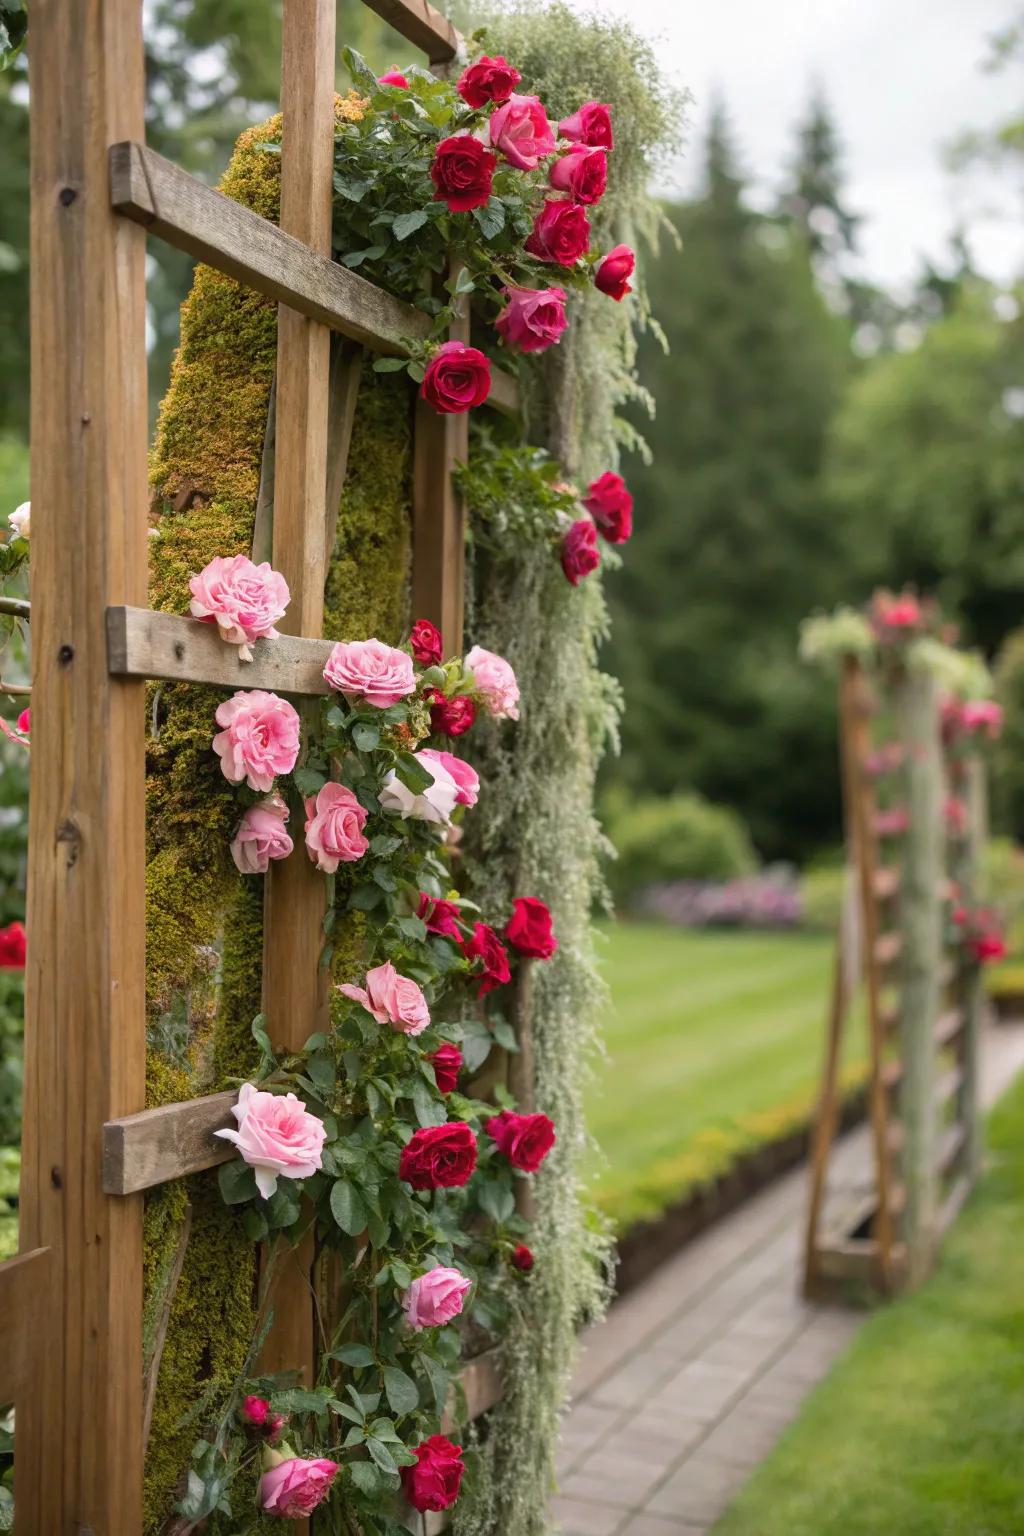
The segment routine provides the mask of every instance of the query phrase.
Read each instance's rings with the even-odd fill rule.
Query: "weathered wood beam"
[[[461,38],[454,26],[426,0],[365,0],[366,6],[396,30],[408,41],[426,53],[431,64],[445,63],[453,59],[461,44]]]
[[[52,1255],[47,1247],[18,1255],[0,1265],[0,1406],[16,1402],[24,1390],[32,1385],[35,1374],[35,1350],[38,1344],[43,1316],[43,1305],[49,1289]]]
[[[238,1095],[232,1090],[189,1101],[166,1105],[107,1122],[103,1128],[102,1166],[104,1191],[111,1195],[128,1195],[211,1168],[236,1156],[233,1144],[213,1137],[215,1131],[236,1126],[230,1111]]]
[[[107,610],[108,666],[115,676],[180,681],[231,688],[259,689],[312,696],[325,695],[330,691],[322,672],[331,648],[331,642],[283,634],[272,640],[261,639],[252,644],[253,660],[249,663],[239,660],[237,647],[222,641],[215,626],[184,616],[116,605]]]

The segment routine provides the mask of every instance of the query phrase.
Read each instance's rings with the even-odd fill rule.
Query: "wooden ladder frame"
[[[33,0],[31,39],[32,600],[33,740],[31,768],[21,1252],[0,1268],[0,1402],[16,1404],[16,1531],[29,1536],[131,1536],[142,1529],[142,1229],[144,1190],[223,1162],[232,1152],[211,1133],[230,1122],[231,1092],[145,1112],[144,688],[147,677],[322,695],[327,476],[330,332],[393,356],[428,329],[427,317],[330,259],[336,0],[284,0],[282,189],[280,228],[200,183],[144,146],[142,0]],[[279,302],[273,562],[292,594],[282,640],[257,643],[253,662],[244,668],[205,624],[148,609],[145,257],[147,231]],[[416,401],[413,480],[413,608],[440,626],[448,655],[462,646],[463,512],[449,473],[467,447],[466,417],[442,417]],[[267,875],[264,980],[270,1032],[281,1044],[300,1048],[326,1004],[318,965],[324,884],[307,860],[292,858]],[[275,1279],[275,1314],[266,1367],[315,1369],[309,1248]],[[365,0],[440,70],[459,52],[458,32],[424,0]],[[500,1390],[493,1362],[486,1355],[462,1372],[471,1412],[488,1407]],[[490,405],[516,412],[514,379],[494,368]],[[453,332],[468,333],[468,311]]]

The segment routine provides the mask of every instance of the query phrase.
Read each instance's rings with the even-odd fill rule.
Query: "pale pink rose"
[[[252,660],[249,645],[259,637],[277,638],[275,624],[285,613],[290,597],[286,580],[266,562],[256,565],[245,555],[240,554],[233,557],[214,557],[198,575],[191,577],[189,587],[192,594],[190,609],[193,617],[206,622],[216,622],[222,640],[239,646],[240,660]]]
[[[232,783],[246,782],[255,792],[270,793],[277,775],[290,773],[297,759],[300,745],[300,720],[293,706],[273,693],[254,690],[238,692],[219,706],[214,719],[223,729],[213,737],[212,748],[220,758],[223,774]]]
[[[320,871],[334,873],[340,863],[356,862],[370,846],[362,831],[368,813],[349,788],[330,781],[320,789],[317,795],[306,799],[305,843],[311,857]]]
[[[558,342],[568,323],[565,312],[566,294],[562,288],[532,289],[517,287],[507,287],[502,291],[508,302],[495,321],[495,328],[511,350],[525,353],[541,351]]]
[[[503,658],[479,646],[474,646],[465,659],[465,667],[473,674],[476,689],[490,715],[495,719],[508,718],[515,720],[519,718],[519,690],[513,670]]]
[[[387,776],[379,794],[379,804],[383,810],[400,816],[403,820],[412,818],[438,825],[447,824],[458,801],[460,786],[442,763],[429,759],[423,751],[413,756],[431,775],[433,781],[423,791],[415,792],[406,786],[393,769]]]
[[[246,810],[230,847],[235,865],[242,874],[262,874],[266,872],[270,861],[286,858],[292,851],[293,843],[284,825],[290,815],[287,806],[279,795],[273,795]]]
[[[428,1327],[444,1326],[461,1313],[466,1295],[473,1283],[456,1269],[442,1266],[438,1266],[414,1279],[402,1297],[402,1305],[410,1325],[416,1332]]]
[[[386,709],[415,691],[416,684],[412,660],[409,655],[376,639],[366,641],[340,642],[334,646],[322,673],[330,686],[352,701],[361,699],[378,708]]]
[[[429,1010],[422,991],[414,980],[400,975],[390,961],[367,972],[365,989],[348,983],[338,985],[338,991],[362,1004],[379,1023],[390,1023],[395,1031],[414,1036],[421,1034],[430,1024]]]
[[[256,1183],[262,1197],[269,1199],[276,1190],[278,1176],[300,1180],[320,1170],[325,1131],[322,1120],[306,1110],[302,1102],[292,1093],[282,1095],[260,1090],[246,1082],[240,1089],[238,1100],[232,1111],[239,1129],[222,1129],[213,1134],[235,1144],[243,1160],[254,1169]]]
[[[447,751],[425,748],[418,754],[420,758],[440,765],[454,780],[458,789],[456,803],[472,807],[477,803],[480,785],[479,777],[470,764]]]
[[[294,1520],[304,1519],[329,1496],[331,1486],[340,1468],[334,1461],[322,1458],[308,1459],[294,1457],[280,1461],[264,1472],[259,1485],[258,1498],[261,1509],[266,1514]]]
[[[534,96],[513,94],[492,113],[489,126],[491,145],[506,157],[510,163],[522,170],[534,170],[541,159],[555,150],[555,138],[540,100]]]
[[[18,537],[28,540],[30,536],[30,502],[26,502],[19,505],[9,516],[8,520],[12,537]]]

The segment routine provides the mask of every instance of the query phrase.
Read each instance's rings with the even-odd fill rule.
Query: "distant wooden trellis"
[[[330,412],[352,408],[330,392],[330,333],[387,354],[425,333],[426,317],[330,259],[336,0],[284,0],[282,193],[279,228],[190,177],[144,146],[142,0],[33,0],[31,37],[32,573],[33,740],[30,812],[25,1100],[20,1255],[0,1267],[0,1402],[16,1404],[16,1530],[24,1536],[132,1536],[142,1528],[142,1223],[144,1190],[217,1164],[231,1153],[210,1134],[228,1122],[229,1093],[145,1112],[144,680],[150,677],[320,695],[326,642],[321,639],[329,493],[337,506],[338,463],[329,464]],[[286,640],[256,643],[254,663],[243,668],[201,623],[147,610],[145,255],[147,231],[280,302],[272,561],[291,587]],[[441,417],[417,402],[413,470],[414,608],[441,627],[448,654],[462,642],[463,514],[449,470],[466,452],[466,417]],[[268,876],[263,988],[272,1036],[299,1048],[326,1007],[319,957],[325,888],[308,860],[290,859]],[[266,1368],[315,1368],[309,1249],[278,1277]],[[459,34],[426,0],[365,0],[439,69],[457,55]],[[471,1412],[484,1410],[501,1390],[492,1358],[484,1355],[462,1372]],[[495,368],[490,404],[509,413],[518,408],[514,379]],[[468,312],[453,331],[467,335]]]
[[[931,1266],[939,1242],[968,1194],[977,1170],[977,1056],[981,999],[975,970],[942,955],[942,910],[949,893],[943,812],[946,793],[936,686],[929,674],[907,672],[896,678],[890,699],[909,812],[900,861],[882,862],[872,757],[872,721],[881,703],[858,661],[845,662],[839,689],[840,756],[849,883],[837,940],[822,1085],[812,1139],[811,1180],[803,1281],[807,1294],[818,1297],[856,1280],[890,1292],[918,1282]],[[844,1034],[857,983],[863,981],[868,1041],[867,1099],[874,1168],[868,1184],[844,1190],[829,1189],[829,1171],[840,1115],[839,1074]],[[969,900],[983,829],[981,763],[969,765],[969,823],[958,873],[964,898]]]

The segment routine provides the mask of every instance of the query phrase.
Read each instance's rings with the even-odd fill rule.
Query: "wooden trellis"
[[[899,735],[889,744],[899,753],[908,817],[899,857],[883,861],[873,759],[872,721],[880,702],[857,660],[845,662],[839,693],[840,754],[849,886],[837,943],[822,1085],[813,1137],[804,1280],[806,1292],[815,1297],[855,1280],[888,1292],[918,1281],[930,1268],[939,1242],[969,1193],[977,1162],[977,1060],[980,995],[972,969],[943,956],[941,921],[949,890],[943,820],[945,786],[935,682],[928,674],[904,673],[894,682],[891,704]],[[868,1039],[867,1091],[873,1167],[869,1182],[830,1190],[829,1172],[841,1109],[839,1078],[844,1033],[858,980],[862,980]],[[961,878],[972,879],[982,832],[977,785],[981,764],[970,769],[975,785]]]
[[[330,259],[336,0],[284,0],[281,227],[226,199],[144,146],[142,0],[33,0],[31,41],[32,607],[33,695],[21,1254],[0,1267],[0,1402],[16,1405],[16,1530],[24,1536],[130,1536],[142,1528],[142,1226],[144,1190],[220,1163],[232,1152],[211,1133],[229,1122],[230,1092],[145,1112],[144,680],[151,677],[313,696],[325,692],[321,631],[331,495],[336,509],[340,467],[329,459],[332,409],[351,413],[352,401],[331,395],[330,334],[391,355],[427,330],[425,316]],[[272,561],[292,590],[284,638],[255,645],[253,663],[243,666],[205,624],[147,610],[145,256],[148,232],[279,301]],[[413,475],[414,609],[440,626],[448,655],[462,647],[463,515],[449,472],[466,447],[466,418],[438,416],[417,402]],[[267,875],[264,984],[270,1034],[284,1046],[301,1047],[326,1007],[319,957],[325,885],[308,860],[293,857]],[[315,1368],[309,1247],[278,1278],[265,1368]],[[459,35],[425,0],[365,0],[439,69],[457,55]],[[483,1410],[499,1391],[493,1363],[485,1356],[462,1374],[472,1408]],[[514,379],[494,368],[491,405],[515,412]]]

